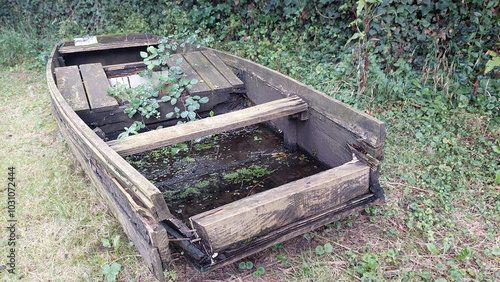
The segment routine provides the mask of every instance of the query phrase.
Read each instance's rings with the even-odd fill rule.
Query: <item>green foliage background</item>
[[[434,95],[441,95],[444,103],[450,102],[454,107],[474,106],[469,110],[484,113],[493,111],[500,106],[498,70],[483,74],[484,66],[490,58],[486,53],[489,49],[498,53],[500,28],[499,0],[440,1],[422,0],[390,0],[377,2],[373,0],[316,0],[312,1],[288,0],[251,1],[244,0],[216,1],[195,0],[179,1],[111,0],[107,1],[85,0],[32,1],[10,0],[1,5],[0,16],[2,30],[11,29],[15,31],[3,36],[1,64],[12,65],[19,61],[32,61],[37,54],[46,55],[52,44],[64,38],[95,34],[125,32],[147,32],[164,35],[180,30],[201,30],[204,35],[213,37],[213,47],[229,50],[285,73],[312,85],[320,83],[319,88],[328,93],[335,90],[337,98],[354,105],[391,100],[420,100],[424,103],[429,100],[423,92],[430,85]],[[441,73],[446,80],[436,84],[424,75]],[[347,95],[361,90],[364,95]],[[332,83],[340,80],[344,83]],[[355,40],[349,41],[355,35]]]

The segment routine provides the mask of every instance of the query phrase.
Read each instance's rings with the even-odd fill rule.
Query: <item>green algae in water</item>
[[[142,174],[159,188],[162,192],[171,211],[177,217],[187,222],[189,217],[200,213],[284,184],[324,171],[326,167],[306,155],[301,150],[291,151],[287,150],[281,138],[268,129],[262,126],[255,126],[229,133],[214,135],[199,142],[187,142],[189,150],[180,152],[173,157],[170,153],[172,148],[166,147],[131,156],[126,159]]]

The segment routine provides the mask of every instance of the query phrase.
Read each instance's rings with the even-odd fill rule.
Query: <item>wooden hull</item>
[[[292,118],[289,112],[280,110],[280,116],[269,110],[266,118],[251,116],[247,119],[255,122],[268,121],[269,126],[282,133],[287,145],[300,147],[331,168],[324,172],[304,178],[191,217],[191,227],[187,227],[171,214],[160,191],[121,156],[129,152],[141,151],[145,141],[139,140],[142,133],[134,137],[105,142],[87,125],[92,123],[111,131],[124,126],[123,108],[116,106],[99,111],[91,109],[83,109],[76,112],[61,93],[62,80],[56,79],[56,69],[61,68],[66,54],[71,54],[68,60],[80,65],[78,54],[84,52],[104,52],[109,45],[102,44],[89,51],[82,47],[70,47],[63,50],[55,46],[47,66],[47,81],[51,95],[54,116],[67,143],[99,192],[136,246],[155,276],[161,281],[170,257],[168,234],[177,239],[170,242],[181,248],[202,271],[232,263],[249,255],[354,213],[383,200],[383,192],[378,183],[379,161],[383,156],[383,147],[385,136],[385,127],[383,123],[295,80],[250,61],[228,54],[206,48],[200,49],[215,54],[227,66],[241,77],[250,103],[261,107],[282,101],[293,113],[300,112]],[[103,62],[103,67],[109,74],[122,68],[133,68],[134,62],[128,63],[118,55],[119,61]],[[124,49],[141,47],[140,43],[132,46],[131,42],[152,39],[128,36],[126,42],[121,38],[114,39],[114,48]],[[229,125],[211,118],[212,130],[217,133],[227,129]],[[154,146],[159,147],[171,143],[161,130],[151,137],[162,141]],[[224,98],[224,92],[206,91],[214,105]],[[196,135],[178,133],[181,139],[186,141]],[[194,132],[186,125],[180,132]],[[290,95],[300,98],[300,103],[294,102]],[[244,123],[235,121],[233,127]],[[140,63],[134,63],[140,68]]]

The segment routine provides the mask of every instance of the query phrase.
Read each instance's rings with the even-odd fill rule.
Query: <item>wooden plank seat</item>
[[[79,66],[81,74],[87,94],[91,110],[99,112],[109,110],[118,107],[118,103],[114,97],[110,96],[107,92],[110,85],[102,67],[101,63],[95,63],[91,64],[85,64]]]
[[[122,156],[134,154],[170,145],[203,137],[211,134],[215,134],[275,119],[281,117],[307,111],[309,105],[300,98],[296,96],[292,96],[263,104],[232,112],[208,118],[148,132],[143,133],[107,142],[109,146]]]
[[[79,70],[77,66],[68,66],[66,67],[60,67],[55,69],[55,73],[58,89],[65,99],[75,112],[79,113],[83,111],[89,111],[90,109],[85,91],[83,85]]]
[[[84,113],[89,111],[98,112],[107,111],[118,107],[118,103],[115,98],[107,94],[107,90],[109,87],[109,82],[100,63],[94,64],[86,64],[78,66],[69,66],[56,68],[55,71],[58,88],[72,108],[76,113]]]

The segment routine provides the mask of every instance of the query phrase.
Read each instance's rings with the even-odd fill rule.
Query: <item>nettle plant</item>
[[[147,69],[138,74],[142,77],[148,77],[150,80],[130,89],[126,85],[118,83],[107,90],[109,94],[126,103],[128,107],[123,111],[131,118],[137,113],[141,114],[142,121],[134,121],[131,126],[123,128],[125,131],[118,136],[118,139],[126,137],[132,134],[138,134],[138,131],[146,127],[144,122],[144,118],[160,118],[161,113],[157,110],[160,106],[159,102],[163,102],[170,103],[173,107],[173,111],[166,113],[165,117],[169,119],[175,116],[179,120],[177,124],[196,120],[198,116],[196,111],[200,109],[201,104],[208,103],[209,97],[189,96],[187,90],[192,88],[192,86],[198,83],[197,79],[189,80],[185,78],[184,73],[179,65],[182,63],[182,58],[177,59],[174,65],[168,65],[167,61],[171,61],[173,54],[178,48],[183,48],[184,52],[189,44],[197,44],[197,49],[201,43],[206,43],[208,39],[197,41],[197,32],[191,36],[185,33],[176,34],[159,39],[158,46],[148,46],[146,52],[141,51],[140,56],[144,59]],[[158,99],[160,91],[165,91],[165,95]],[[153,79],[154,71],[161,71],[161,74],[157,74]]]

